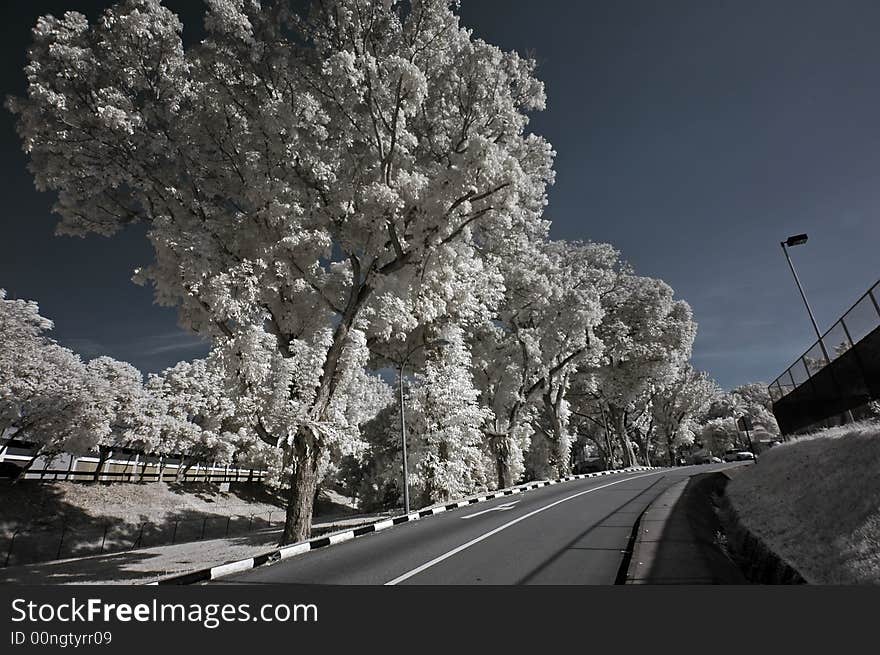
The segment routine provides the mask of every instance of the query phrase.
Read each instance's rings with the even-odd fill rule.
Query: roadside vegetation
[[[734,419],[748,413],[768,434],[778,433],[761,383],[726,393],[689,362],[697,328],[690,306],[664,281],[638,274],[612,244],[551,239],[545,209],[555,176],[552,144],[529,130],[530,115],[545,108],[547,97],[534,62],[475,38],[447,0],[353,1],[301,3],[216,0],[207,4],[204,41],[185,44],[179,17],[156,0],[124,0],[93,23],[77,11],[40,18],[26,61],[27,92],[9,101],[37,187],[57,194],[58,233],[112,237],[133,223],[146,225],[154,260],[134,270],[135,282],[153,287],[157,304],[176,308],[181,326],[211,344],[209,356],[146,376],[130,364],[103,357],[86,362],[47,336],[53,324],[28,300],[0,299],[0,437],[30,443],[38,455],[99,452],[99,467],[119,449],[269,470],[270,481],[286,491],[285,543],[308,537],[318,489],[340,483],[366,508],[400,503],[400,413],[395,385],[402,378],[413,499],[423,505],[535,478],[566,475],[598,461],[602,468],[674,462],[694,447],[720,451],[739,439]]]
[[[764,453],[756,465],[732,478],[726,492],[743,525],[763,541],[767,547],[789,563],[809,582],[815,584],[880,584],[880,424],[877,420],[830,428],[797,438]]]

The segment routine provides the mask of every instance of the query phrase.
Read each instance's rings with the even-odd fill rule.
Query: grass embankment
[[[763,453],[758,463],[730,481],[726,493],[742,523],[779,556],[790,563],[809,582],[815,584],[880,584],[880,423],[873,422],[836,427],[798,438]]]
[[[229,491],[221,491],[218,484],[196,483],[95,483],[23,481],[17,484],[6,483],[0,490],[0,565],[16,565],[146,547],[250,534],[256,531],[274,529],[283,524],[285,501],[283,495],[262,484],[233,483]],[[357,514],[348,499],[328,490],[322,492],[316,505],[316,520],[324,522]]]

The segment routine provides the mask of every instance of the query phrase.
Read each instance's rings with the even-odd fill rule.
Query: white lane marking
[[[467,519],[475,517],[489,512],[500,511],[506,511],[514,508],[514,505],[519,502],[518,500],[499,505],[479,512],[461,517],[463,519]]]
[[[463,544],[446,553],[431,560],[385,583],[385,585],[396,585],[472,546],[512,526],[537,514],[560,504],[583,495],[625,482],[645,477],[662,474],[663,470],[651,473],[629,477],[586,490],[577,493],[544,506],[517,518]]]

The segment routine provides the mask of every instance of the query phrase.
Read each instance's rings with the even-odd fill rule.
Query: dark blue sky
[[[770,381],[813,342],[812,330],[778,243],[791,233],[808,232],[810,241],[791,251],[821,328],[825,329],[880,276],[877,252],[880,224],[880,3],[848,1],[737,2],[702,0],[647,2],[612,0],[602,2],[465,0],[460,14],[477,35],[504,48],[535,53],[549,96],[548,110],[534,118],[532,128],[549,139],[559,154],[548,213],[554,238],[605,240],[619,247],[640,273],[663,278],[691,303],[700,326],[693,360],[726,387],[754,380]],[[3,174],[0,185],[6,208],[0,220],[0,284],[18,297],[38,299],[44,314],[56,321],[56,338],[88,357],[106,353],[150,371],[202,354],[205,347],[177,329],[174,311],[153,307],[151,291],[129,282],[132,269],[151,260],[151,251],[140,230],[108,239],[52,237],[51,196],[34,192],[8,113],[0,116]],[[76,8],[91,15],[109,2],[6,2],[0,70],[3,93],[20,93],[24,83],[21,70],[32,24],[38,14]],[[195,2],[168,2],[174,8],[186,7],[184,22],[199,20]]]

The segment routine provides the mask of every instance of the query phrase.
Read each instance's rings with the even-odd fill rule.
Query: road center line
[[[548,509],[577,497],[625,482],[654,475],[664,474],[664,470],[646,474],[626,478],[582,491],[549,504],[510,521],[439,556],[428,562],[385,583],[385,585],[396,585],[472,546],[522,521]]]

